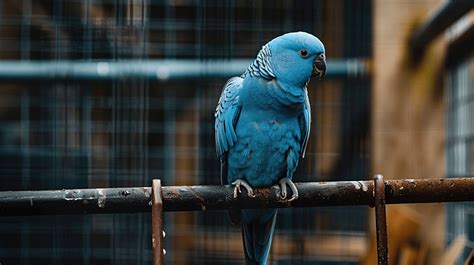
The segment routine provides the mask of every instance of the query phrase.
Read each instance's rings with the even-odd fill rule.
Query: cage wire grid
[[[99,187],[149,186],[153,178],[160,178],[165,185],[220,184],[219,165],[214,148],[213,112],[225,80],[221,78],[199,78],[168,81],[141,79],[94,80],[2,81],[0,91],[0,184],[1,190],[51,189]],[[290,31],[302,30],[317,34],[326,44],[329,58],[363,58],[371,56],[371,1],[308,1],[206,1],[86,0],[82,1],[24,0],[0,2],[0,58],[7,60],[82,61],[136,59],[193,59],[198,60],[252,58],[268,39]],[[149,214],[121,214],[117,215],[93,215],[14,217],[2,218],[0,228],[0,264],[151,264],[151,222]],[[350,77],[311,83],[309,91],[313,114],[312,132],[305,160],[301,161],[295,180],[302,181],[362,179],[368,177],[370,102],[370,77]],[[277,227],[270,264],[356,264],[366,247],[367,214],[365,206],[309,209],[286,209],[279,212]],[[240,229],[230,226],[226,211],[200,213],[165,213],[166,264],[241,264],[243,260]],[[335,246],[335,250],[329,251],[327,246]]]
[[[472,55],[449,67],[445,81],[446,93],[445,101],[446,105],[446,161],[447,175],[450,177],[456,177],[461,175],[468,176],[474,176],[474,118],[473,114],[474,108],[474,58]],[[462,265],[474,247],[474,204],[470,202],[456,204],[452,203],[448,204],[446,216],[446,245],[450,245],[460,236],[464,235],[466,238],[466,247],[463,251],[463,253],[456,261],[455,265]]]

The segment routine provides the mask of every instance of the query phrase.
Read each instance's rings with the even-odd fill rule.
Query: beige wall
[[[374,0],[374,61],[372,135],[373,139],[372,160],[372,172],[383,174],[386,179],[442,177],[445,173],[444,129],[443,74],[444,40],[440,38],[431,44],[425,55],[418,62],[414,62],[408,52],[407,45],[408,35],[415,25],[439,4],[439,0],[389,0]],[[397,255],[405,240],[400,238],[403,231],[412,229],[414,237],[430,249],[429,264],[433,264],[443,247],[444,239],[444,207],[439,204],[426,205],[388,206],[388,215],[390,238],[388,248],[392,248],[391,255]],[[411,223],[411,227],[396,226],[403,222]]]

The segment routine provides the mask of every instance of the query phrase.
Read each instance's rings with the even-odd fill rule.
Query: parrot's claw
[[[291,198],[286,201],[290,202],[296,200],[299,196],[298,191],[295,184],[288,178],[287,179],[286,177],[279,180],[279,186],[281,191],[280,193],[280,197],[283,201],[284,200],[286,199],[288,194],[286,185],[288,185],[290,188],[292,192],[292,194]]]
[[[247,191],[248,196],[254,198],[255,196],[255,195],[252,188],[251,187],[246,181],[241,179],[238,179],[233,182],[230,184],[234,185],[234,189],[233,194],[234,198],[236,198],[238,197],[238,193],[242,193],[241,186],[244,187]]]

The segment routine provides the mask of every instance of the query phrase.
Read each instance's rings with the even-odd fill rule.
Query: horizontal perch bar
[[[248,208],[269,207],[281,208],[292,207],[337,206],[362,205],[373,205],[374,201],[373,192],[374,188],[373,181],[339,181],[337,182],[312,182],[295,184],[299,191],[299,198],[289,203],[278,198],[278,189],[274,187],[266,189],[256,189],[257,194],[256,198],[250,198],[244,193],[239,195],[237,199],[233,199],[233,189],[228,186],[163,186],[162,191],[164,211],[187,211],[220,210],[232,207]],[[151,187],[126,188],[83,189],[31,191],[6,191],[0,192],[0,216],[64,214],[103,213],[120,213],[151,212]],[[385,181],[385,195],[387,204],[474,201],[474,178],[447,178],[443,179],[417,179],[389,180]]]

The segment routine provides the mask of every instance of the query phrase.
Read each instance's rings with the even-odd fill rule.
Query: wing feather
[[[309,102],[309,98],[306,89],[306,98],[303,110],[303,114],[300,116],[299,120],[301,132],[301,157],[304,158],[310,133],[311,123],[311,107]]]
[[[217,154],[222,163],[225,156],[229,148],[233,146],[237,140],[237,136],[235,132],[235,125],[240,114],[241,106],[239,103],[239,93],[243,79],[240,77],[233,77],[227,81],[224,87],[217,106],[215,114],[215,137]]]

